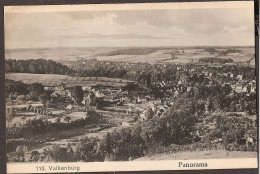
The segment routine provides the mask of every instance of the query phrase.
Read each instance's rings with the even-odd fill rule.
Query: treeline
[[[43,85],[40,83],[27,84],[20,81],[7,80],[6,82],[5,89],[6,98],[9,98],[10,100],[10,101],[14,99],[21,100],[21,101],[25,99],[26,98],[33,100],[46,100],[47,98],[50,99],[51,95],[51,91],[44,90],[44,85]]]
[[[23,95],[28,95],[29,93],[29,89],[28,91],[29,85],[24,83],[20,81],[6,80],[5,91],[6,97],[9,97],[10,94]]]
[[[35,119],[23,120],[23,117],[21,117],[21,122],[26,122],[23,124],[18,124],[12,127],[7,129],[7,135],[8,139],[18,138],[22,137],[24,138],[28,138],[32,136],[40,135],[48,133],[51,133],[59,131],[69,130],[74,128],[83,127],[87,125],[98,124],[106,123],[106,120],[103,120],[101,116],[97,112],[90,110],[92,111],[88,111],[88,115],[84,118],[72,121],[70,121],[71,117],[68,117],[67,123],[61,123],[61,120],[58,116],[54,123],[49,122],[47,118],[47,117],[44,116],[38,119]]]
[[[73,71],[68,67],[67,66],[60,63],[54,62],[56,61],[41,59],[37,59],[23,60],[7,59],[9,60],[5,60],[5,70],[8,74],[9,72],[22,73],[28,73],[47,74],[64,74],[68,75],[72,74]]]
[[[178,71],[179,65],[169,64],[163,66],[158,64],[141,64],[141,63],[128,66],[123,66],[119,63],[112,62],[107,64],[101,61],[97,61],[92,65],[84,65],[79,62],[75,63],[81,65],[81,68],[71,69],[65,65],[60,64],[62,63],[57,63],[51,60],[37,59],[35,60],[6,60],[6,72],[34,73],[45,74],[62,74],[73,75],[83,77],[99,77],[118,78],[136,81],[146,87],[150,87],[152,83],[155,83],[163,81],[176,81],[181,79],[184,75],[186,84],[195,83],[197,79],[191,78],[197,76],[202,73],[205,69],[195,65],[186,65],[180,66],[184,69],[192,69],[196,72]],[[250,80],[254,80],[256,76],[254,68],[250,67],[234,66],[212,67],[206,66],[206,71],[213,74],[214,78],[219,72],[220,74],[227,73],[232,73],[235,79],[237,75],[243,75],[243,79]],[[199,60],[205,63],[218,61],[225,62],[231,62],[233,61],[228,59],[208,58]],[[222,82],[228,82],[232,79],[222,76],[218,76],[218,80]]]
[[[229,59],[217,58],[200,58],[199,61],[201,63],[218,63],[222,64],[227,63],[233,63],[233,59]]]
[[[161,48],[147,48],[143,47],[145,48],[130,48],[117,50],[111,51],[107,53],[102,53],[95,55],[98,56],[109,56],[124,55],[145,55],[150,54],[160,49]]]
[[[107,67],[96,67],[98,68],[94,68],[82,70],[78,72],[79,74],[79,76],[86,77],[101,77],[118,78],[125,78],[127,73],[126,70],[122,69],[119,69],[115,67],[105,68]]]
[[[196,72],[182,71],[177,71],[178,65],[169,65],[162,67],[159,65],[140,64],[136,64],[136,65],[129,67],[113,65],[113,66],[101,65],[91,68],[87,68],[83,70],[78,70],[77,72],[78,76],[87,77],[101,77],[118,78],[125,79],[138,82],[140,84],[147,87],[151,87],[152,84],[164,81],[176,81],[181,80],[183,83],[183,85],[191,84],[192,86],[197,83],[200,85],[203,85],[203,81],[207,77],[201,73],[205,71],[204,67],[200,67],[195,65],[188,65],[181,67],[184,69],[192,69]],[[219,83],[228,82],[232,81],[236,79],[237,75],[243,75],[243,79],[250,80],[255,80],[256,76],[254,68],[251,67],[233,66],[213,67],[205,66],[207,73],[212,73],[212,78],[217,80]],[[223,75],[216,75],[219,74],[223,74],[226,73],[232,73],[234,78],[227,77]],[[223,59],[224,61],[228,61],[228,59]]]

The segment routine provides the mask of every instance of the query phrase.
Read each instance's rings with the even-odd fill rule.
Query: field
[[[182,160],[201,159],[218,159],[237,158],[257,158],[257,152],[253,152],[235,151],[215,150],[208,150],[210,151],[205,151],[187,152],[182,152],[174,154],[159,154],[152,156],[149,157],[147,156],[140,158],[136,159],[136,161],[150,161],[157,160],[155,161],[164,160]]]
[[[187,63],[193,60],[193,62],[198,62],[199,58],[203,58],[212,57],[228,59],[230,58],[234,60],[234,62],[244,63],[248,60],[252,66],[255,64],[254,57],[254,47],[149,47],[128,47],[130,48],[124,47],[100,48],[63,48],[29,49],[7,50],[5,54],[6,59],[37,59],[41,58],[46,59],[51,59],[55,61],[61,62],[66,61],[75,61],[81,59],[85,59],[96,58],[97,60],[110,61],[119,61],[136,63],[139,62],[146,63],[144,62],[155,63]],[[222,54],[224,50],[224,52],[229,49],[236,50],[227,54]],[[208,51],[207,48],[215,49],[213,51]]]
[[[72,87],[76,85],[85,86],[93,85],[98,84],[103,85],[120,86],[124,86],[127,81],[127,80],[111,78],[101,77],[96,77],[98,78],[92,77],[73,77],[65,75],[47,74],[39,74],[19,73],[11,73],[5,75],[6,79],[8,79],[18,81],[22,81],[29,84],[36,83],[41,83],[45,86],[56,86],[61,84],[62,83],[66,85],[68,87]]]

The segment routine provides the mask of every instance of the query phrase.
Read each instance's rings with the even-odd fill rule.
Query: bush
[[[28,147],[29,148],[32,146],[38,144],[34,141],[32,141],[25,139],[10,139],[12,140],[7,140],[6,144],[7,148],[7,153],[14,152],[18,146],[22,146],[24,145]]]

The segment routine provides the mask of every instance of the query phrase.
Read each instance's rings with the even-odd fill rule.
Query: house
[[[157,104],[154,103],[150,105],[150,107],[154,113],[157,109]]]
[[[147,120],[146,113],[146,109],[145,109],[140,113],[140,117],[141,121],[143,121]]]
[[[98,98],[100,98],[104,96],[104,94],[98,90],[96,91],[95,92],[95,96]]]
[[[226,62],[225,65],[231,66],[236,64],[232,62],[232,63]]]
[[[231,84],[231,87],[234,91],[236,89],[236,85],[235,84]]]
[[[133,122],[123,122],[120,124],[124,127],[128,127],[133,125]]]
[[[174,93],[174,95],[176,98],[179,94],[178,90],[177,89]]]
[[[184,90],[182,86],[179,86],[177,89],[177,91],[181,93],[185,91]]]
[[[70,103],[65,109],[67,110],[71,110],[73,107]]]
[[[256,86],[251,86],[251,90],[250,88],[251,92],[254,92],[255,94],[256,90]]]
[[[136,100],[136,103],[146,103],[147,99],[146,97],[140,97],[138,96]]]
[[[113,102],[116,97],[115,95],[111,94],[107,95],[105,95],[103,96],[103,100],[107,102]]]
[[[156,112],[157,115],[160,115],[165,111],[164,108],[160,108],[162,109],[158,109]]]
[[[235,92],[240,93],[241,93],[243,88],[243,84],[241,83],[237,83],[235,88]]]
[[[162,87],[163,87],[167,84],[163,81],[158,84]]]
[[[54,91],[55,86],[46,86],[45,85],[44,90]]]
[[[246,93],[247,91],[248,93],[248,89],[246,85],[243,85],[242,88],[242,92]]]
[[[182,81],[180,79],[178,82],[178,85],[181,85],[182,83]]]
[[[187,88],[187,92],[189,92],[192,88],[193,87],[188,86]]]
[[[66,91],[65,90],[63,85],[59,86],[54,87],[54,92],[50,95],[53,97],[59,97],[57,96],[62,97],[66,97],[67,95]]]
[[[249,83],[250,92],[249,90],[249,92],[255,93],[256,91],[256,87],[255,83]]]
[[[92,89],[88,86],[83,86],[82,89],[84,91],[90,90]]]
[[[233,74],[229,72],[230,73],[228,73],[230,78],[233,78],[234,76],[234,74]]]
[[[228,77],[230,75],[227,73],[223,73],[223,76]]]
[[[243,75],[237,75],[237,79],[241,81],[242,81],[243,77]]]
[[[68,90],[65,90],[68,97],[71,99],[73,98],[72,95],[72,94],[71,90],[67,89]]]

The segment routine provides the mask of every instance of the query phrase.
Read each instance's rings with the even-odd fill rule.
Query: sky
[[[139,47],[168,46],[254,46],[254,12],[252,2],[246,2],[246,4],[236,6],[220,2],[216,5],[208,3],[201,4],[185,3],[185,5],[178,3],[165,3],[157,7],[156,4],[144,4],[140,5],[136,4],[129,6],[121,4],[119,10],[110,5],[94,6],[87,5],[81,6],[58,6],[50,8],[46,6],[39,6],[15,7],[5,8],[5,49],[28,48],[72,47],[130,47],[134,46]]]

